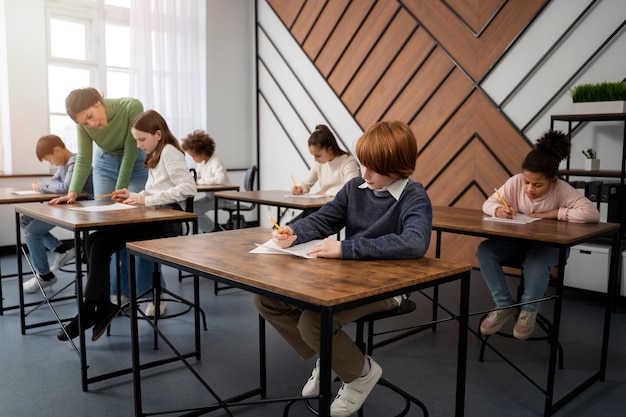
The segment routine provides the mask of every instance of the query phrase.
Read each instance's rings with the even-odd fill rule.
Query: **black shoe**
[[[78,321],[78,316],[76,316],[66,325],[64,327],[65,330],[62,329],[58,331],[57,335],[57,339],[61,341],[67,341],[75,338],[80,334],[79,330]],[[94,313],[89,312],[85,311],[82,316],[83,323],[82,325],[83,331],[94,325]]]
[[[119,315],[122,310],[121,307],[111,303],[102,310],[99,309],[96,313],[96,322],[93,329],[92,342],[98,340],[104,333],[109,326],[112,320]]]
[[[67,341],[75,338],[79,335],[78,316],[75,316],[66,326],[65,324],[64,329],[59,330],[57,334],[57,339],[61,341]]]

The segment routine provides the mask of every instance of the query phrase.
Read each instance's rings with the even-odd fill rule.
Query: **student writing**
[[[597,223],[599,219],[599,213],[595,205],[566,182],[557,177],[560,161],[567,157],[570,151],[570,143],[566,135],[558,131],[548,131],[539,138],[535,148],[528,153],[522,164],[522,172],[510,178],[484,202],[482,209],[485,214],[503,218],[514,218],[517,213],[522,213],[530,217],[576,222]],[[521,261],[524,275],[524,290],[521,301],[528,302],[542,298],[549,282],[551,269],[558,265],[559,249],[530,243],[507,240],[489,239],[482,242],[478,247],[477,254],[482,274],[491,294],[497,309],[489,313],[485,320],[481,323],[480,330],[482,334],[489,335],[499,331],[508,319],[517,315],[517,321],[513,330],[514,337],[523,340],[529,338],[534,331],[538,307],[537,303],[524,304],[521,308],[511,307],[513,300],[508,288],[502,266],[512,261]],[[509,207],[501,201],[498,192]]]
[[[413,259],[423,257],[429,247],[432,225],[432,210],[430,201],[422,185],[408,178],[414,172],[417,155],[415,135],[405,123],[383,121],[372,126],[357,140],[355,153],[361,164],[361,176],[349,180],[338,192],[334,199],[326,204],[318,211],[272,233],[273,242],[284,248],[316,239],[324,240],[310,249],[309,254],[316,257],[347,259]],[[359,409],[382,374],[382,369],[372,358],[364,355],[348,335],[342,330],[343,326],[369,314],[394,309],[401,303],[402,297],[396,297],[333,314],[332,371],[344,382],[331,406],[331,416],[336,417],[351,415]],[[320,313],[301,309],[296,306],[256,294],[254,301],[259,312],[291,346],[301,358],[306,360],[319,354],[320,338]],[[319,360],[311,376],[302,389],[302,395],[317,395],[319,391]],[[327,237],[346,227],[346,238],[342,241]],[[319,280],[324,281],[324,271],[320,271]]]
[[[38,275],[23,283],[23,292],[28,293],[36,293],[39,289],[38,280],[42,288],[49,287],[58,281],[54,273],[75,258],[75,249],[61,242],[50,232],[54,225],[26,216],[21,216],[20,225],[25,242],[28,248],[32,265]],[[33,190],[40,193],[64,194],[68,192],[74,169],[76,155],[67,149],[62,139],[56,135],[46,135],[39,139],[36,146],[36,156],[41,161],[46,161],[51,164],[58,167],[48,183],[39,183],[35,181],[32,185]],[[81,192],[89,198],[93,197],[93,189],[91,173],[90,171]],[[54,254],[54,259],[52,265],[49,264],[46,249]]]

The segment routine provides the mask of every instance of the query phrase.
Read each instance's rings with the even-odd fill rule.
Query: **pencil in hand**
[[[107,193],[109,194],[97,195],[99,196],[94,196],[94,199],[104,198],[109,197],[111,197],[115,194],[113,193]]]
[[[494,189],[498,196],[501,201],[506,209],[509,210],[510,210],[510,208],[506,202],[503,197],[495,187]]]

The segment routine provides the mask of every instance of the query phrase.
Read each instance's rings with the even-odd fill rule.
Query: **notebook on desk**
[[[518,213],[514,219],[508,219],[496,217],[492,217],[488,216],[483,217],[483,220],[489,221],[506,223],[513,224],[526,224],[534,222],[540,220],[540,218],[529,217],[523,214]]]

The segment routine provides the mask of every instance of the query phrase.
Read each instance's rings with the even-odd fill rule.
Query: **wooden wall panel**
[[[326,0],[306,0],[292,27],[291,32],[295,39],[296,39],[301,46],[308,36],[324,6]]]
[[[329,84],[338,95],[342,94],[345,88],[355,74],[367,58],[370,51],[375,45],[379,38],[383,35],[389,24],[393,19],[399,8],[397,2],[379,1],[363,23],[350,44],[344,53],[339,59],[335,67],[328,78]]]
[[[479,87],[481,80],[502,56],[536,14],[540,12],[547,0],[508,1],[504,0],[332,0],[325,2],[318,0],[295,1],[283,0],[267,0],[363,130],[380,119],[397,119],[407,122],[415,132],[420,153],[413,178],[423,183],[434,204],[479,208],[486,197],[512,174],[519,172],[521,163],[531,145],[483,92]],[[454,247],[455,258],[474,262],[475,247],[478,240],[465,237],[449,237],[445,240]]]
[[[313,61],[319,53],[327,39],[328,39],[333,30],[337,25],[349,3],[349,0],[334,0],[327,3],[312,29],[310,33],[308,34],[303,46],[304,51]]]
[[[353,1],[349,4],[348,8],[327,40],[322,50],[314,61],[317,68],[323,76],[328,77],[328,76],[360,27],[362,23],[370,12],[375,4],[375,0],[363,0],[357,2]]]
[[[367,59],[360,67],[354,77],[350,82],[341,96],[342,101],[348,108],[352,114],[356,114],[361,105],[373,87],[372,80],[380,80],[384,75],[386,71],[398,54],[400,54],[404,46],[417,26],[415,22],[406,11],[400,10],[395,16],[389,27],[380,38],[370,53]],[[378,107],[387,107],[390,103],[379,103]]]

